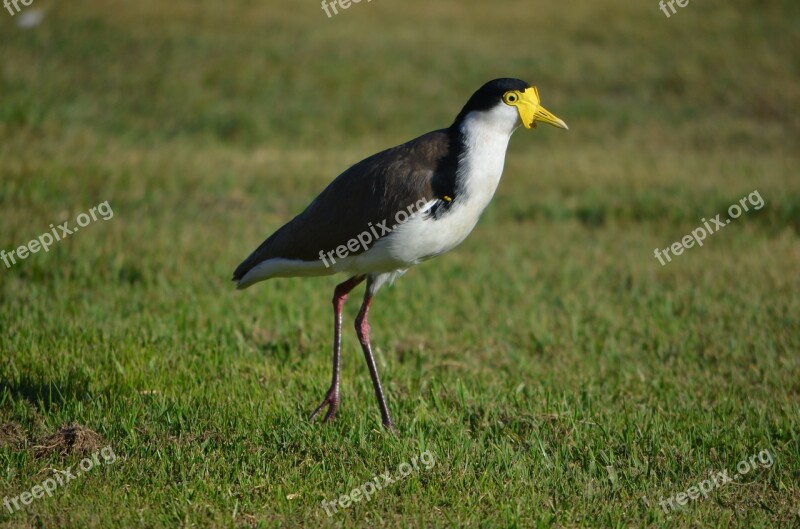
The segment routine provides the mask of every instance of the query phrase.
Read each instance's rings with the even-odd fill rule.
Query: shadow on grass
[[[13,401],[26,400],[33,406],[43,412],[49,412],[55,409],[61,409],[69,402],[88,400],[92,397],[89,391],[89,379],[85,373],[78,371],[71,371],[64,380],[54,381],[39,381],[26,374],[20,375],[19,380],[15,382],[0,381],[0,402],[7,402],[9,396]]]

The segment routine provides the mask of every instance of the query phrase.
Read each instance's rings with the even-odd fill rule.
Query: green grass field
[[[106,446],[117,456],[16,511],[0,505],[1,527],[753,527],[800,527],[800,54],[800,4],[787,0],[693,1],[667,19],[655,0],[578,2],[364,1],[328,19],[318,2],[35,1],[24,10],[46,10],[42,24],[25,31],[3,7],[0,11],[0,248],[8,252],[107,200],[113,214],[0,272],[0,499],[18,497]],[[369,376],[351,324],[363,289],[346,305],[342,406],[333,425],[306,421],[330,384],[331,294],[339,278],[271,280],[239,293],[229,280],[233,268],[270,233],[297,213],[341,170],[372,153],[450,124],[468,97],[486,80],[505,75],[537,84],[545,106],[569,124],[569,132],[547,127],[515,133],[498,193],[471,236],[457,250],[414,269],[376,298],[371,316],[378,365],[400,436],[382,430]],[[756,190],[764,202],[663,267],[653,255]],[[329,516],[322,505],[385,473],[427,452],[436,462]],[[737,464],[767,452],[772,460],[668,513],[659,505],[722,471],[737,475]],[[80,425],[74,440],[64,425]]]

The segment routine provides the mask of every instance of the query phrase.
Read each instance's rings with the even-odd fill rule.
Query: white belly
[[[442,254],[456,247],[469,235],[476,225],[484,208],[476,204],[465,204],[453,204],[450,210],[437,219],[423,215],[418,215],[399,227],[376,246],[385,246],[385,251],[396,261],[411,265]]]

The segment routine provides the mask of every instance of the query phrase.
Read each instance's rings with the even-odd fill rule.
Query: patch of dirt
[[[20,424],[14,422],[11,422],[0,425],[0,447],[9,446],[15,449],[19,449],[23,447],[27,440],[27,434]]]
[[[78,454],[85,455],[94,452],[98,450],[106,445],[101,436],[92,430],[77,423],[67,425],[63,425],[53,434],[41,440],[34,448],[35,457],[44,457],[56,453],[63,457],[72,454]]]

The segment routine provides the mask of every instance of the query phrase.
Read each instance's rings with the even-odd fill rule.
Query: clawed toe
[[[331,390],[329,390],[324,400],[314,411],[308,419],[313,422],[325,406],[329,407],[323,419],[326,422],[333,421],[337,412],[340,400],[338,392]]]

